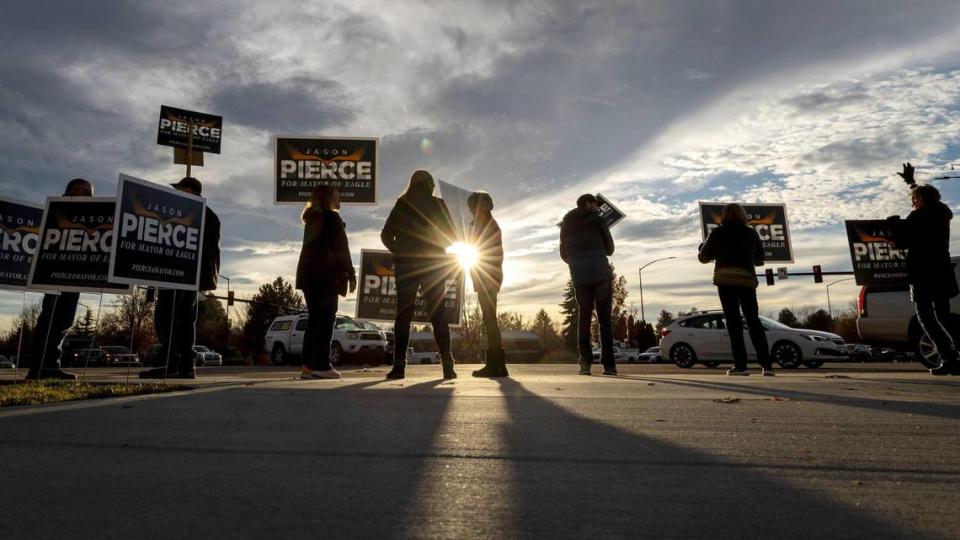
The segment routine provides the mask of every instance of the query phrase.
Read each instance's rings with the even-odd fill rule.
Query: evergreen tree
[[[561,335],[565,348],[572,350],[577,350],[577,339],[578,307],[574,288],[571,280],[568,280],[564,292],[563,300],[560,306],[563,319],[561,323]]]
[[[212,298],[204,298],[198,305],[198,319],[196,325],[196,343],[207,346],[212,349],[226,353],[230,330],[225,309],[220,301]]]
[[[799,326],[799,322],[795,314],[788,308],[783,308],[779,313],[777,319],[780,323],[790,327],[794,327],[794,328]]]
[[[816,310],[805,318],[803,322],[803,327],[809,329],[830,332],[832,331],[834,322],[832,316],[825,310],[821,308]]]
[[[74,323],[70,333],[75,336],[80,337],[88,337],[92,336],[95,329],[95,323],[92,311],[89,307],[86,307],[84,314]]]
[[[669,311],[663,310],[659,314],[654,331],[655,336],[661,336],[663,329],[674,321],[673,315]]]
[[[303,311],[304,307],[303,299],[291,283],[278,276],[273,282],[261,285],[258,291],[251,299],[251,303],[246,305],[246,321],[243,328],[243,345],[246,350],[255,354],[259,353],[262,349],[265,335],[269,326],[278,315],[285,313]]]

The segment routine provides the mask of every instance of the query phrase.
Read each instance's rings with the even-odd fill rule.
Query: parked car
[[[868,362],[874,360],[874,352],[872,347],[868,345],[859,343],[846,343],[845,349],[851,361],[860,362]]]
[[[12,369],[16,368],[15,361],[11,359],[4,355],[0,355],[0,369]]]
[[[367,329],[362,323],[345,315],[338,315],[336,319],[331,350],[331,362],[335,365],[340,365],[346,362],[359,362],[378,365],[384,361],[387,343],[383,331]],[[271,354],[271,361],[277,365],[298,362],[302,352],[303,338],[307,325],[307,314],[277,316],[269,327],[264,342],[264,351]]]
[[[940,359],[933,344],[922,330],[916,316],[915,307],[910,298],[909,287],[905,285],[862,286],[858,296],[858,313],[857,326],[859,335],[864,342],[877,347],[912,353],[918,361],[928,368],[940,366]],[[950,315],[945,324],[954,339],[960,338],[960,295],[950,300]],[[959,257],[953,257],[954,270],[960,280]],[[903,354],[890,353],[884,356],[904,358]]]
[[[194,361],[196,366],[222,366],[223,364],[222,356],[218,353],[209,349],[208,347],[201,345],[194,345],[193,350],[197,353]]]
[[[141,362],[138,354],[131,352],[130,349],[124,346],[104,346],[97,348],[84,348],[74,350],[71,354],[71,364],[75,366],[100,366],[104,367],[119,366],[140,366]]]
[[[649,363],[659,363],[661,360],[661,348],[658,346],[648,348],[645,352],[639,354],[637,360],[638,362]]]
[[[61,353],[61,363],[63,367],[71,367],[77,357],[76,351],[82,349],[96,349],[97,347],[93,336],[77,336],[68,334],[61,342],[59,346]]]
[[[637,360],[635,357],[626,355],[619,347],[615,346],[613,348],[613,354],[615,363],[633,363]],[[599,362],[601,357],[601,349],[597,347],[592,350],[593,359],[595,362]]]
[[[415,352],[411,346],[408,350],[407,360],[408,364],[439,364],[439,354],[435,351],[425,351]]]
[[[732,354],[724,315],[720,310],[694,313],[676,320],[664,329],[660,344],[661,354],[680,367],[688,369],[699,362],[714,368],[722,362],[732,362]],[[811,368],[819,367],[827,360],[848,359],[844,341],[839,335],[826,332],[789,327],[769,318],[760,316],[770,349],[771,359],[783,368],[795,368],[802,364]],[[743,330],[748,359],[755,360],[756,354],[745,326]]]

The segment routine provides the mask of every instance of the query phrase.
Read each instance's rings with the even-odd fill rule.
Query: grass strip
[[[131,396],[187,390],[187,386],[176,384],[148,383],[133,383],[129,384],[113,383],[94,383],[74,381],[31,381],[21,383],[0,385],[0,407],[7,407],[81,400]]]

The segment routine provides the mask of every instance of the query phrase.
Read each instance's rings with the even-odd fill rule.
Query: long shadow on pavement
[[[766,538],[909,537],[917,534],[871,515],[763,475],[756,469],[729,466],[725,459],[626,431],[575,413],[526,389],[520,382],[499,379],[510,418],[502,426],[507,458],[512,464],[512,488],[515,495],[513,523],[520,536],[549,538],[668,537]]]
[[[919,401],[902,401],[884,398],[880,399],[863,398],[846,395],[833,395],[786,389],[782,387],[760,387],[741,384],[672,379],[657,377],[625,376],[617,377],[620,379],[659,383],[694,388],[742,393],[767,397],[778,397],[874,410],[888,412],[896,412],[946,418],[951,419],[960,418],[960,406],[941,403],[931,403]],[[765,382],[777,383],[765,377]]]

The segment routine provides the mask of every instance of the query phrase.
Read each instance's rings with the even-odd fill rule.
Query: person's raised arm
[[[708,235],[706,241],[700,245],[698,253],[698,259],[700,262],[705,264],[713,261],[716,256],[716,239],[715,230]]]

